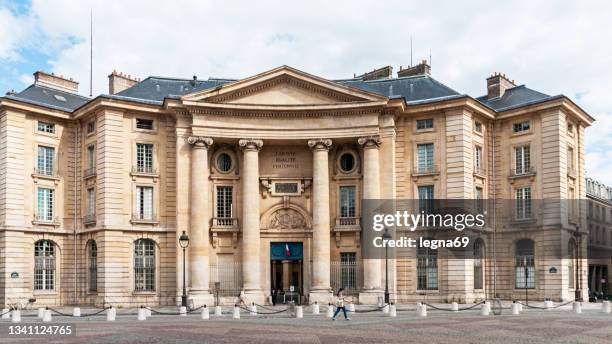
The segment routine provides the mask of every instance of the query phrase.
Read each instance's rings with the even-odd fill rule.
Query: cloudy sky
[[[461,92],[476,96],[486,93],[485,78],[494,72],[504,72],[517,82],[551,95],[566,94],[597,118],[596,124],[587,130],[587,174],[612,185],[612,112],[612,5],[607,1],[511,1],[503,2],[477,1],[314,1],[204,1],[71,1],[0,1],[0,92],[22,89],[32,82],[32,73],[37,70],[51,71],[81,81],[81,94],[89,94],[89,10],[93,10],[94,59],[93,78],[94,94],[107,92],[107,75],[114,69],[143,78],[149,75],[241,78],[284,64],[327,78],[345,78],[386,65],[410,65],[410,37],[413,37],[413,61],[432,57],[432,72],[434,77]]]

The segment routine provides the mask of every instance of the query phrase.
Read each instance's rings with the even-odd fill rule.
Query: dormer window
[[[516,133],[526,132],[530,130],[530,122],[531,121],[528,120],[524,121],[516,123],[513,124],[513,132]]]
[[[154,130],[153,121],[154,120],[137,118],[136,121],[136,127],[137,129],[146,130]]]

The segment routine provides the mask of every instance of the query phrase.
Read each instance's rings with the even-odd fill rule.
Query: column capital
[[[381,140],[379,135],[372,135],[374,136],[360,137],[358,140],[358,144],[364,148],[377,148],[381,145]]]
[[[314,139],[312,140],[308,140],[308,146],[313,150],[324,150],[328,151],[330,148],[332,144],[332,140],[330,139]]]
[[[263,145],[263,141],[258,139],[240,139],[238,143],[242,150],[255,150],[259,151],[262,147]]]
[[[209,148],[213,143],[213,139],[209,137],[197,136],[190,136],[187,138],[187,142],[195,148]]]

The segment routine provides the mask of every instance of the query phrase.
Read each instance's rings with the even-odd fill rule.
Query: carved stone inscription
[[[270,146],[264,146],[260,154],[260,173],[262,176],[285,177],[312,177],[312,153],[306,145],[300,146],[280,146],[272,145]]]
[[[297,155],[296,151],[275,151],[273,158],[273,169],[299,169],[300,166],[298,162]]]

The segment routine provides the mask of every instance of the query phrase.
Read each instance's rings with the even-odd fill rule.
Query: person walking
[[[351,319],[347,316],[347,312],[345,306],[345,301],[343,293],[343,288],[340,288],[337,293],[336,296],[336,310],[332,318],[333,321],[335,321],[337,316],[340,311],[341,310],[342,310],[346,321]]]

